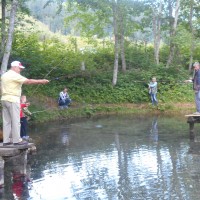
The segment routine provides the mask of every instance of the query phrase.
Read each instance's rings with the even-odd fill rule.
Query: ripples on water
[[[108,117],[97,119],[90,119],[82,121],[70,123],[71,122],[54,123],[33,128],[31,132],[31,137],[34,138],[37,148],[37,154],[33,156],[30,155],[28,164],[31,170],[30,176],[32,181],[27,194],[25,195],[26,199],[43,200],[60,200],[64,199],[77,200],[87,199],[102,200],[106,199],[111,200],[120,199],[129,200],[155,200],[159,199],[164,200],[194,200],[199,199],[200,193],[200,143],[197,141],[189,141],[188,125],[186,119],[182,119],[161,117],[151,117],[147,118],[143,117],[136,118],[131,116]]]

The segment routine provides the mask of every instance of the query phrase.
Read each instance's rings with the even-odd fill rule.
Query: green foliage
[[[161,66],[156,68],[149,69],[148,71],[144,70],[131,70],[124,74],[119,74],[118,78],[118,82],[115,88],[111,84],[112,75],[107,73],[102,72],[97,74],[93,74],[90,78],[84,77],[72,79],[68,79],[67,84],[70,89],[71,97],[76,101],[84,103],[123,103],[140,103],[149,102],[150,100],[148,93],[148,88],[147,84],[153,76],[156,76],[158,81],[158,97],[159,101],[164,103],[169,102],[181,102],[192,101],[192,90],[191,85],[188,85],[183,82],[187,77],[187,73],[173,68],[166,69]],[[80,85],[80,87],[76,86]]]
[[[82,51],[73,49],[68,45],[61,42],[56,38],[41,38],[36,34],[25,35],[17,33],[13,45],[12,59],[20,60],[26,66],[25,75],[30,78],[47,78],[51,81],[48,85],[36,86],[24,86],[23,89],[28,96],[42,95],[54,98],[56,103],[60,91],[65,87],[68,87],[70,95],[74,102],[95,104],[102,103],[139,103],[150,102],[150,98],[148,92],[148,83],[154,75],[158,82],[158,98],[160,103],[186,101],[193,101],[193,96],[191,86],[183,83],[184,79],[188,79],[189,73],[184,70],[185,66],[177,65],[166,69],[164,64],[155,65],[153,61],[153,48],[150,46],[144,46],[141,44],[128,44],[126,54],[128,69],[126,73],[122,73],[119,66],[118,81],[115,87],[112,86],[113,67],[113,50],[109,47],[105,48],[87,48]],[[164,45],[161,52],[163,61],[166,59],[167,48]],[[84,62],[86,67],[86,71],[81,71],[81,62]],[[88,107],[86,113],[92,114],[93,110]]]
[[[127,65],[129,69],[133,68],[149,68],[154,62],[153,54],[153,50],[152,46],[146,47],[141,43],[137,43],[133,45],[129,45],[126,49],[126,53]]]

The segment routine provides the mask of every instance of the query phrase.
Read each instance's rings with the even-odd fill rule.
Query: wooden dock
[[[185,117],[189,118],[187,119],[187,123],[189,123],[190,138],[190,139],[194,139],[195,138],[194,125],[196,123],[200,123],[200,115],[190,114],[189,115],[185,115]]]
[[[4,182],[4,167],[6,162],[10,162],[8,163],[11,164],[13,169],[12,170],[19,175],[20,173],[23,177],[26,176],[27,176],[27,155],[30,153],[34,153],[36,150],[35,144],[33,143],[29,143],[26,145],[16,145],[10,144],[12,145],[3,146],[3,143],[0,143],[0,188],[1,188],[5,187]],[[12,176],[11,178],[14,180]]]
[[[35,150],[36,150],[36,148],[34,144],[35,143],[28,143],[28,145],[16,145],[10,144],[12,145],[3,146],[3,143],[0,143],[0,156],[3,157],[10,157],[18,155],[23,151],[30,150],[28,151]]]

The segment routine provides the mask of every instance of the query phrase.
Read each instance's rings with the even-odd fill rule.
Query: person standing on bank
[[[153,77],[152,80],[148,85],[149,87],[148,86],[150,96],[151,98],[152,104],[153,106],[158,104],[157,97],[156,98],[157,94],[157,82],[155,77]]]
[[[3,129],[3,146],[9,145],[13,143],[15,145],[26,145],[29,143],[27,142],[22,140],[20,136],[20,103],[21,89],[23,84],[46,84],[50,82],[46,79],[29,79],[19,74],[25,67],[18,61],[13,61],[11,64],[11,68],[1,76],[1,91],[2,95],[1,99],[2,105]],[[11,140],[12,137],[12,142]]]
[[[192,80],[187,80],[184,82],[193,82],[193,89],[195,93],[195,100],[196,108],[196,112],[192,114],[199,115],[200,115],[200,64],[199,62],[195,62],[193,65],[194,69],[194,75]]]

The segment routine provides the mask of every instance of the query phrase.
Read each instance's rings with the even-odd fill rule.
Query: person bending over
[[[61,91],[59,95],[58,104],[61,109],[66,108],[68,108],[69,104],[70,106],[71,100],[71,99],[68,93],[68,89],[65,87],[63,91]]]

